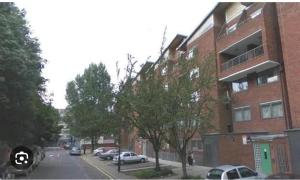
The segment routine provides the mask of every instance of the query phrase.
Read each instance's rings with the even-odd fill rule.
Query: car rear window
[[[213,169],[209,171],[207,177],[209,179],[221,179],[222,174],[224,171],[220,169]]]

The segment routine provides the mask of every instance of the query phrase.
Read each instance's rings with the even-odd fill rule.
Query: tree
[[[74,81],[69,82],[67,86],[66,93],[67,93],[66,98],[69,104],[67,108],[67,112],[66,116],[67,122],[71,129],[71,133],[80,137],[89,137],[92,141],[92,150],[94,149],[94,145],[98,136],[111,133],[114,128],[111,123],[113,118],[111,117],[113,97],[112,86],[110,82],[110,77],[106,69],[104,64],[100,63],[99,65],[94,64],[90,64],[88,68],[84,71],[83,75],[77,75]]]
[[[51,115],[49,113],[42,115],[44,111],[42,106],[52,106],[46,101],[47,96],[45,94],[45,85],[46,79],[41,76],[41,72],[46,62],[40,55],[41,53],[38,40],[33,38],[25,18],[25,10],[20,11],[13,3],[0,3],[0,58],[0,119],[1,123],[0,130],[0,140],[12,145],[21,144],[28,144],[35,143],[40,134],[35,130],[38,128],[36,124],[45,125],[39,117]],[[50,124],[55,124],[53,118],[48,119]]]
[[[155,153],[156,166],[155,170],[160,170],[159,159],[159,151],[161,148],[163,141],[165,137],[165,126],[166,122],[164,119],[166,109],[163,105],[163,103],[166,91],[163,85],[163,79],[157,77],[152,66],[150,69],[145,69],[146,73],[142,72],[138,75],[142,77],[140,81],[130,78],[126,83],[126,84],[121,91],[120,96],[117,98],[118,108],[123,110],[123,116],[126,122],[134,127],[138,129],[139,135],[141,137],[148,140],[153,145],[153,149]]]
[[[188,60],[181,58],[179,61],[180,71],[178,76],[168,76],[170,89],[167,92],[166,103],[164,104],[167,109],[167,115],[166,119],[169,123],[166,129],[167,133],[166,141],[174,148],[179,155],[182,163],[183,178],[187,178],[186,164],[187,152],[187,146],[193,136],[203,127],[204,129],[211,126],[211,118],[213,114],[213,105],[215,101],[211,92],[211,91],[215,84],[214,57],[212,54],[206,58],[199,64],[194,60],[196,59]],[[190,70],[194,68],[199,68],[199,74],[190,74]]]

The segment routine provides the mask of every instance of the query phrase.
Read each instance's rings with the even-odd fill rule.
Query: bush
[[[167,168],[163,168],[159,171],[155,171],[157,170],[150,168],[152,169],[145,169],[133,172],[132,175],[140,179],[158,178],[159,178],[171,175],[173,174],[172,170]]]

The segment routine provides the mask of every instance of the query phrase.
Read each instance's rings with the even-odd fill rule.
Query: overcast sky
[[[166,45],[178,34],[189,35],[199,24],[212,9],[216,5],[216,1],[184,0],[89,0],[82,1],[70,0],[57,1],[51,0],[26,0],[26,1],[16,1],[18,7],[27,11],[27,18],[34,36],[38,38],[41,44],[42,56],[49,61],[43,71],[43,76],[49,79],[47,86],[48,93],[54,93],[53,103],[56,108],[64,108],[68,105],[65,99],[65,91],[67,82],[73,80],[77,74],[82,74],[84,70],[92,62],[97,63],[101,62],[105,64],[108,71],[112,78],[113,83],[117,83],[116,72],[116,61],[120,62],[121,67],[125,67],[127,60],[126,54],[130,53],[135,57],[139,64],[144,63],[147,57],[151,56],[150,61],[156,61],[158,57],[164,29],[167,25]]]

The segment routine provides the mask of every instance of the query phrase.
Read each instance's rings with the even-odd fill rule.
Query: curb
[[[90,162],[88,160],[86,157],[81,156],[81,160],[82,159],[90,165],[98,170],[110,179],[112,180],[117,179],[107,171],[102,168],[96,166]]]

